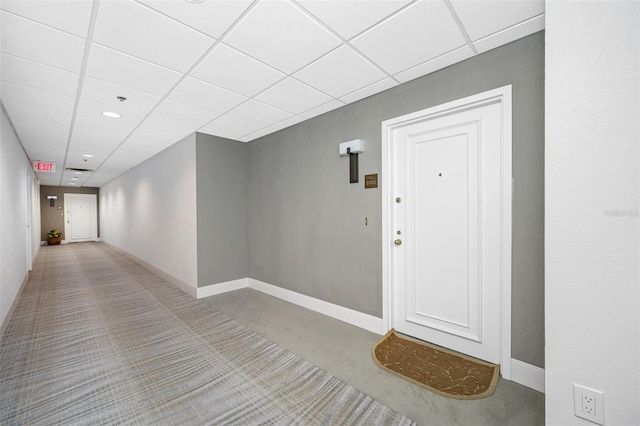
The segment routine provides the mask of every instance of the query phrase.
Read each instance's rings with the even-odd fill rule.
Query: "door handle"
[[[396,246],[400,246],[402,244],[402,240],[400,239],[396,239],[394,242],[394,243]]]

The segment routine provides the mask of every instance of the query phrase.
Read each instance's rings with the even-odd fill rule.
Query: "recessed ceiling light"
[[[195,4],[203,3],[206,0],[184,0],[185,2]]]
[[[72,181],[76,181],[80,178],[76,177],[71,178]]]
[[[79,175],[83,174],[82,173],[82,172],[77,171],[75,172],[74,173],[74,174]]]
[[[95,156],[92,154],[83,154],[83,157],[88,158],[92,158]]]
[[[68,185],[72,186],[75,186],[75,183],[71,183]]]
[[[105,111],[101,113],[106,117],[115,118],[120,118],[121,116],[115,112]]]

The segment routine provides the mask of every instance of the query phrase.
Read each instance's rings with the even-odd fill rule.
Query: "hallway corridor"
[[[58,246],[42,247],[33,271],[2,338],[0,349],[0,424],[382,424],[411,424],[410,420],[392,411],[384,405],[277,345],[203,302],[195,300],[104,244],[81,243]]]

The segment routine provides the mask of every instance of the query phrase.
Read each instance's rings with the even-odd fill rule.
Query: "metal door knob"
[[[400,239],[396,239],[394,242],[394,243],[396,246],[400,246],[402,244],[402,240]]]

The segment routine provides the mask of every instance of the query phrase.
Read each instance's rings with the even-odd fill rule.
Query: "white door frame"
[[[502,168],[501,209],[502,221],[501,242],[501,373],[503,378],[511,380],[511,279],[512,197],[513,184],[512,177],[512,87],[508,85],[499,88],[391,119],[382,122],[382,177],[381,187],[382,193],[382,243],[383,325],[385,333],[393,327],[393,286],[394,243],[393,229],[394,223],[393,210],[393,157],[392,140],[394,130],[417,121],[434,118],[464,110],[492,102],[500,102],[502,109]]]
[[[64,233],[65,239],[61,242],[64,244],[71,242],[75,242],[98,241],[97,232],[97,194],[73,193],[64,193]],[[80,197],[78,196],[88,198],[91,202],[91,235],[89,239],[77,240],[66,240],[68,235],[70,238],[71,228],[67,216],[69,214],[70,204],[70,199],[73,197]]]

